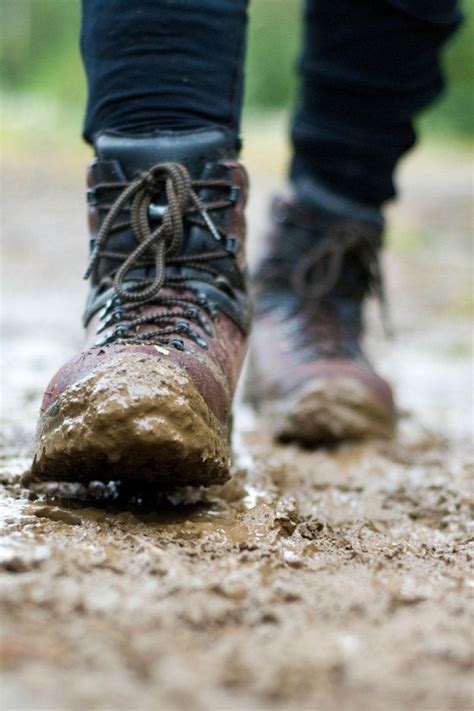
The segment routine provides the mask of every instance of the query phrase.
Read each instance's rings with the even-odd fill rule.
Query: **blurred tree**
[[[301,26],[301,0],[253,0],[250,4],[250,16],[246,76],[246,106],[252,108],[281,108],[290,106],[296,94],[296,62],[300,44]]]
[[[0,78],[3,90],[12,91],[36,91],[51,95],[62,102],[82,104],[85,92],[85,84],[78,49],[80,6],[79,0],[0,0],[2,33],[2,43],[0,49]]]
[[[421,123],[423,130],[429,131],[433,130],[451,134],[460,138],[474,137],[474,23],[472,17],[474,13],[474,0],[466,0],[461,3],[465,12],[465,19],[464,24],[445,50],[444,59],[444,65],[446,81],[446,93],[435,105],[432,109],[422,116]]]
[[[84,102],[85,84],[78,48],[80,13],[80,0],[0,0],[0,19],[2,30],[2,40],[0,48],[0,80],[2,89],[10,94],[17,92],[36,92],[81,111]],[[245,107],[253,111],[287,109],[292,105],[295,96],[296,80],[295,68],[300,38],[300,0],[252,0],[250,7],[251,22],[249,29]],[[467,23],[446,51],[446,71],[449,81],[449,89],[446,100],[438,104],[423,120],[424,127],[462,136],[474,136],[474,28],[469,16],[474,10],[474,0],[465,0]]]

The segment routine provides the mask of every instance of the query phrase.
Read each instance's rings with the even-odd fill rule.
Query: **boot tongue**
[[[98,134],[94,143],[97,157],[101,160],[118,162],[128,180],[133,179],[139,173],[159,163],[174,162],[183,164],[193,178],[200,178],[206,164],[236,157],[238,144],[235,134],[228,129],[217,127],[193,131],[156,131],[148,133],[132,134],[109,131]]]
[[[203,130],[178,132],[168,131],[156,131],[148,133],[128,134],[112,131],[103,132],[97,135],[94,146],[97,156],[95,182],[100,183],[134,179],[141,173],[158,164],[172,162],[184,165],[193,179],[199,179],[208,173],[219,160],[236,158],[238,148],[238,140],[235,134],[228,129],[217,127]],[[135,237],[130,229],[124,229],[110,235],[106,247],[116,252],[129,253],[135,249],[137,245]],[[99,280],[118,265],[105,257],[98,264],[96,280]],[[146,276],[152,276],[152,271],[138,267],[127,273],[127,281]],[[182,249],[185,250],[190,236],[190,231],[187,228]]]

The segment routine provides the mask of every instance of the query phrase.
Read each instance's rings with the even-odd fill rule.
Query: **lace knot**
[[[208,179],[194,182],[184,165],[169,162],[155,165],[127,185],[110,208],[95,238],[85,279],[91,275],[101,256],[118,260],[120,264],[112,274],[103,278],[103,282],[113,286],[116,300],[122,305],[120,309],[104,313],[104,327],[99,332],[115,324],[114,331],[105,337],[100,343],[122,341],[171,343],[170,336],[174,333],[183,333],[203,348],[208,348],[205,340],[189,325],[184,328],[183,318],[195,322],[208,336],[212,336],[212,328],[200,314],[197,306],[214,318],[214,306],[207,297],[201,298],[194,285],[185,283],[197,277],[175,274],[166,278],[166,264],[192,268],[216,277],[216,271],[204,262],[230,257],[225,248],[196,254],[179,254],[183,243],[186,221],[207,230],[221,243],[226,234],[212,222],[207,210],[228,208],[231,203],[229,199],[211,201],[205,206],[194,190],[205,187],[222,189],[232,187],[228,181]],[[129,254],[106,251],[107,242],[112,233],[130,228],[137,245]],[[173,290],[174,294],[157,294],[165,284]],[[164,311],[142,309],[147,305],[162,306]],[[120,221],[119,216],[128,211],[130,220]],[[152,331],[147,328],[152,325],[159,327]]]
[[[291,283],[296,293],[304,300],[309,300],[316,305],[331,292],[336,285],[341,275],[344,259],[349,252],[356,252],[367,279],[367,285],[379,302],[383,327],[386,335],[391,337],[392,333],[389,316],[382,269],[379,258],[380,238],[379,231],[362,224],[351,222],[338,222],[327,231],[324,238],[303,257],[299,260],[291,277]]]

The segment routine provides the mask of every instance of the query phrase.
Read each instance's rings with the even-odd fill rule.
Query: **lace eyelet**
[[[114,298],[111,298],[107,300],[102,308],[99,312],[99,317],[102,319],[107,315],[110,310],[110,309],[114,303]]]
[[[208,350],[208,345],[206,341],[201,337],[199,335],[195,335],[193,338],[194,342],[201,348],[205,350]]]
[[[225,245],[225,250],[231,254],[235,254],[238,252],[239,248],[239,243],[236,237],[231,235],[226,238]]]
[[[114,330],[111,335],[111,338],[114,339],[120,338],[121,339],[132,332],[132,329],[126,324],[118,324],[114,329]]]
[[[200,320],[200,324],[206,335],[212,338],[214,335],[214,330],[211,326],[208,321],[202,318]]]
[[[229,191],[229,197],[228,199],[234,204],[239,202],[240,198],[241,191],[240,187],[235,185],[231,185]]]
[[[190,326],[188,322],[184,320],[177,320],[175,323],[175,330],[180,333],[183,334],[187,334],[191,331]]]
[[[175,338],[168,340],[167,346],[168,345],[173,347],[177,350],[184,352],[186,349],[183,340]]]
[[[97,205],[98,201],[97,196],[97,190],[95,187],[91,187],[86,190],[86,200],[88,205],[93,206]]]
[[[208,299],[207,295],[203,292],[198,292],[196,295],[196,299],[198,302],[200,306],[208,307]]]

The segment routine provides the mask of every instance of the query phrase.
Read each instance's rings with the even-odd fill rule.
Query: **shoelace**
[[[349,223],[339,222],[329,229],[324,239],[320,242],[305,256],[299,260],[291,276],[291,283],[296,293],[304,300],[309,300],[314,304],[319,303],[335,286],[341,274],[344,259],[348,252],[356,251],[367,276],[368,290],[372,292],[379,302],[383,327],[387,337],[392,335],[383,275],[379,257],[378,245],[373,235],[362,226],[355,223]]]
[[[193,181],[183,164],[165,163],[156,165],[129,184],[107,183],[97,187],[112,189],[125,188],[110,208],[98,232],[84,279],[89,278],[101,257],[121,261],[112,282],[116,295],[106,306],[102,314],[104,321],[99,333],[126,316],[126,323],[122,323],[102,342],[131,342],[154,341],[168,344],[170,334],[181,334],[190,337],[204,349],[208,345],[186,321],[193,321],[212,337],[212,329],[209,323],[198,311],[202,309],[215,319],[215,308],[206,296],[194,287],[185,283],[192,277],[178,276],[166,278],[166,265],[192,267],[209,276],[217,276],[218,272],[205,262],[228,257],[232,253],[228,248],[191,255],[178,255],[183,242],[185,221],[208,229],[221,246],[226,234],[210,219],[208,211],[228,208],[234,201],[230,198],[208,201],[205,206],[195,191],[205,188],[233,188],[229,181],[214,179]],[[128,254],[105,250],[106,242],[112,234],[128,228],[132,229],[137,245],[136,249]],[[160,221],[157,227],[151,225],[153,201],[164,186],[166,205],[158,209]],[[154,266],[153,278],[133,277],[124,286],[128,275],[134,268]],[[180,296],[158,295],[163,286],[172,286],[175,291],[189,291],[194,295]],[[169,307],[166,312],[138,315],[146,305]],[[141,334],[139,338],[134,335],[139,327],[154,325],[161,327]],[[130,220],[117,222],[120,213],[130,210]],[[170,311],[174,307],[181,307],[178,311]],[[111,276],[103,278],[106,284]],[[179,339],[174,345],[178,347]]]

